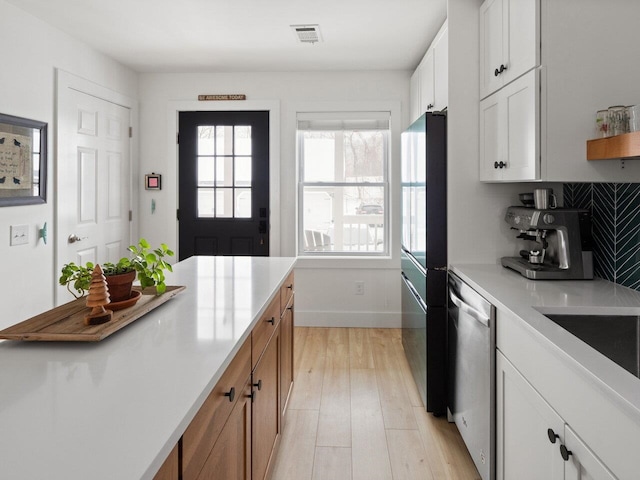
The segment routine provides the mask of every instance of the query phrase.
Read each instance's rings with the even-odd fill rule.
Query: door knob
[[[83,240],[83,238],[76,236],[78,235],[72,234],[68,236],[68,243],[71,244],[78,242]],[[86,238],[85,236],[84,238]]]

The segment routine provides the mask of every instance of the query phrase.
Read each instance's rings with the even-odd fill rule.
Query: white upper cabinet
[[[411,78],[410,93],[410,122],[415,121],[419,116],[428,111],[440,111],[446,108],[448,104],[448,35],[447,22],[445,21]]]
[[[486,0],[479,9],[480,104],[480,177],[482,181],[529,181],[536,180],[560,182],[640,182],[640,161],[586,161],[586,140],[594,138],[595,113],[612,105],[640,105],[640,94],[637,86],[640,81],[640,62],[632,61],[638,54],[637,21],[640,16],[640,2],[624,0]],[[524,96],[529,107],[529,92],[503,92],[532,73],[537,71],[539,85],[535,85],[535,108],[524,108]],[[610,41],[603,41],[599,32],[611,27],[615,32]],[[519,107],[514,103],[505,114],[507,97],[518,94]],[[535,176],[528,162],[536,157]],[[526,167],[509,171],[518,162]],[[517,113],[517,120],[510,117],[513,112]],[[508,165],[500,170],[500,161]],[[520,152],[524,157],[514,156],[514,152]],[[534,130],[531,122],[537,122]]]
[[[540,176],[539,123],[539,103],[538,99],[539,83],[539,70],[533,70],[480,102],[480,180],[489,182],[537,180]]]
[[[418,116],[427,111],[433,111],[435,104],[435,94],[434,90],[435,80],[434,50],[430,47],[419,66],[420,74],[420,93],[419,112]]]
[[[434,110],[440,111],[448,106],[448,31],[446,20],[435,39],[433,44],[434,68]]]
[[[520,76],[540,64],[540,9],[538,0],[486,0],[480,8],[480,95],[483,99]]]

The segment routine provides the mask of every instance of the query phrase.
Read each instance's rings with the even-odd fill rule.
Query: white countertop
[[[174,272],[167,275],[167,285],[186,285],[186,291],[99,343],[0,342],[0,478],[14,480],[123,480],[152,479],[271,300],[279,294],[278,288],[295,264],[295,258],[261,257],[193,257],[174,266]]]
[[[519,317],[545,338],[587,370],[602,387],[610,392],[611,397],[622,407],[633,413],[635,418],[640,418],[640,379],[636,377],[546,317],[534,308],[553,310],[554,308],[569,307],[577,313],[586,314],[609,313],[614,311],[618,314],[640,315],[640,292],[601,279],[572,281],[557,281],[529,280],[519,274],[500,265],[467,264],[469,265],[452,265],[450,269],[499,309],[507,310]]]

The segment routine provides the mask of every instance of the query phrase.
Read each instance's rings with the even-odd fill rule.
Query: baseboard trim
[[[343,327],[366,328],[401,328],[401,316],[400,312],[362,312],[340,311],[323,312],[315,311],[302,311],[295,309],[295,322],[296,326],[311,327]]]

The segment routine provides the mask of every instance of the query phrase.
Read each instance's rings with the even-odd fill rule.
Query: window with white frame
[[[388,183],[390,119],[390,112],[310,112],[297,114],[297,151],[299,178],[298,213],[298,250],[300,255],[319,256],[354,256],[363,255],[384,256],[389,254],[388,204],[389,190]]]

